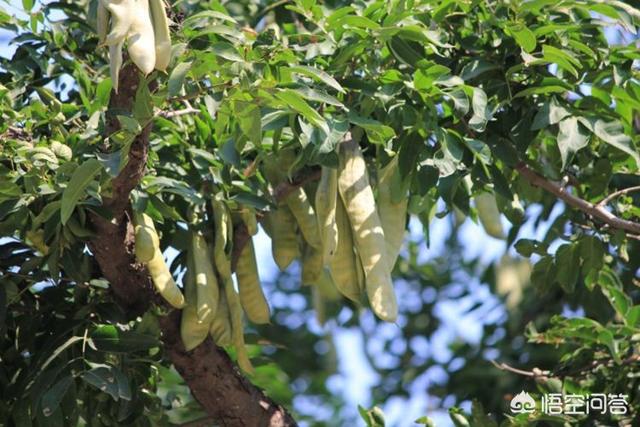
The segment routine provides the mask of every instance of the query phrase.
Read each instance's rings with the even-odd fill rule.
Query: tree
[[[509,412],[503,396],[523,390],[534,379],[538,393],[628,394],[628,413],[549,416],[539,410],[505,420],[521,426],[538,421],[629,425],[639,414],[637,340],[640,324],[638,299],[639,173],[638,137],[640,101],[636,44],[624,40],[636,33],[640,13],[629,2],[592,0],[392,1],[169,2],[173,43],[170,68],[144,75],[128,60],[120,72],[117,94],[113,89],[106,52],[96,37],[97,1],[64,1],[42,4],[24,0],[25,16],[0,9],[0,26],[11,34],[14,53],[0,62],[0,270],[1,414],[5,425],[169,425],[195,419],[231,426],[296,425],[292,392],[282,378],[303,380],[305,393],[318,396],[337,414],[344,404],[333,397],[325,384],[332,355],[330,336],[315,335],[288,318],[289,313],[307,320],[312,303],[317,313],[343,325],[359,325],[359,305],[322,286],[300,286],[297,261],[272,287],[285,297],[304,296],[304,310],[273,304],[272,325],[247,324],[246,337],[257,373],[247,377],[233,363],[242,350],[237,346],[216,346],[212,337],[188,352],[180,336],[181,310],[170,307],[156,292],[147,267],[136,258],[134,216],[145,212],[155,223],[174,278],[182,284],[194,231],[213,246],[215,222],[211,201],[222,202],[233,216],[233,238],[228,247],[232,267],[249,250],[255,217],[272,233],[275,213],[293,192],[314,196],[322,171],[335,170],[341,161],[338,154],[348,143],[363,151],[377,198],[385,167],[398,165],[391,179],[390,202],[409,207],[397,215],[406,225],[417,219],[426,238],[410,242],[392,270],[399,302],[399,351],[379,332],[386,326],[367,314],[365,333],[392,355],[389,365],[371,364],[382,376],[376,402],[407,393],[413,381],[430,367],[443,366],[448,380],[428,390],[435,396],[453,395],[457,404],[474,398],[472,414],[450,408],[455,425],[494,425]],[[494,296],[506,300],[504,318],[486,322],[480,344],[456,343],[448,360],[420,356],[407,342],[438,330],[439,318],[427,316],[453,284],[479,280],[489,284]],[[479,259],[466,260],[454,218],[480,221],[490,235],[502,235],[501,214],[511,223],[504,238],[511,257],[525,258],[486,267]],[[419,256],[430,242],[429,225],[449,219],[454,227],[438,262],[422,262]],[[551,220],[543,238],[522,238],[525,229]],[[368,425],[381,424],[379,410],[361,411]],[[504,274],[515,265],[525,265],[518,279]],[[455,295],[468,298],[474,288],[466,283]],[[580,313],[563,317],[563,306]],[[308,235],[301,255],[307,262]],[[618,30],[621,42],[606,38]],[[463,359],[462,369],[451,361]]]

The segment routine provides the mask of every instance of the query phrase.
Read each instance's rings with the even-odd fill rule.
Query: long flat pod
[[[321,243],[319,234],[317,217],[313,208],[304,189],[300,187],[296,187],[286,199],[287,204],[295,218],[299,228],[306,242],[313,247],[317,249],[321,249]]]
[[[155,53],[156,59],[155,68],[161,71],[165,71],[169,64],[171,57],[171,40],[168,20],[166,14],[164,0],[150,0],[149,3],[151,15],[153,23],[155,42]]]
[[[269,213],[272,237],[272,253],[275,261],[281,271],[284,271],[300,254],[296,229],[296,220],[288,206],[284,203],[279,205],[276,209]]]
[[[367,295],[374,313],[380,318],[386,321],[395,321],[397,317],[397,303],[386,257],[386,246],[384,233],[377,211],[373,192],[370,185],[365,161],[359,146],[352,138],[340,144],[339,155],[339,178],[338,183],[340,194],[344,203],[353,231],[354,241],[364,269]]]
[[[248,373],[252,374],[254,370],[249,358],[246,348],[244,338],[243,310],[240,301],[238,294],[235,290],[233,285],[233,281],[230,279],[224,281],[224,289],[230,313],[231,328],[232,334],[232,341],[236,350],[237,362],[241,369]]]
[[[491,236],[498,239],[503,239],[505,235],[500,218],[502,217],[498,208],[495,196],[491,193],[483,192],[474,197],[476,207],[479,219],[486,233]]]
[[[134,219],[135,225],[135,253],[138,260],[146,265],[153,283],[159,294],[171,305],[176,308],[182,308],[185,302],[184,297],[174,280],[168,267],[165,262],[160,248],[158,236],[151,218],[144,214],[136,214]]]
[[[214,220],[214,259],[217,270],[223,280],[230,278],[232,274],[230,258],[231,250],[232,225],[230,221],[230,213],[225,203],[220,200],[214,199],[212,202],[212,208]]]
[[[110,15],[111,28],[105,39],[105,43],[110,46],[116,45],[122,43],[125,39],[130,30],[133,21],[134,15],[137,5],[135,0],[101,0],[101,2],[108,11]],[[100,26],[99,31],[99,36],[101,36],[100,32],[104,31],[102,27],[105,21],[99,22]],[[104,19],[101,15],[99,19],[104,20]]]
[[[398,179],[398,158],[396,155],[387,166],[380,171],[378,183],[378,195],[377,206],[385,237],[388,266],[391,271],[395,264],[404,240],[408,199],[408,197],[401,197],[399,202],[394,203],[392,198],[393,184],[394,179]]]
[[[304,242],[303,247],[302,264],[301,279],[303,285],[315,285],[322,275],[323,271],[322,252],[308,244]]]
[[[132,21],[127,35],[128,51],[132,61],[145,75],[150,73],[155,67],[156,59],[154,30],[150,15],[149,4],[149,0],[136,0],[135,6],[131,12],[132,16]]]
[[[192,255],[189,251],[187,254],[187,269],[183,280],[185,292],[186,305],[182,311],[180,330],[182,340],[186,350],[189,351],[201,344],[206,338],[210,330],[210,325],[199,321],[197,314],[197,294],[194,275],[194,264]]]
[[[209,324],[215,317],[219,299],[219,292],[217,280],[208,247],[204,237],[200,232],[192,232],[192,249],[194,268],[194,277],[196,286],[197,298],[197,314],[199,321]]]
[[[327,265],[334,255],[337,249],[338,239],[338,230],[336,222],[336,204],[338,196],[338,173],[337,169],[326,167],[322,167],[322,171],[321,176],[315,196],[315,209],[317,214],[320,238],[321,242],[323,263]]]
[[[154,257],[155,253],[159,248],[159,239],[152,220],[149,216],[143,213],[134,212],[133,217],[134,221],[135,249],[135,253],[136,257],[140,262],[145,263],[149,262]]]
[[[341,294],[355,302],[360,302],[361,290],[358,285],[357,268],[358,268],[351,228],[343,202],[339,200],[336,207],[336,220],[338,235],[338,242],[335,255],[332,257],[329,264],[331,275],[337,288]]]
[[[241,304],[249,319],[253,322],[259,324],[270,323],[270,310],[262,289],[258,272],[253,242],[250,238],[240,255],[236,268],[236,274]]]
[[[210,333],[216,344],[220,346],[226,346],[232,344],[232,329],[230,320],[230,313],[225,292],[220,293],[219,301],[215,316],[210,327]]]

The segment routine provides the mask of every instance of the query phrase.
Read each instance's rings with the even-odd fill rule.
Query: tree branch
[[[521,163],[516,166],[516,170],[533,185],[541,188],[553,194],[570,206],[580,210],[594,218],[608,225],[612,228],[622,230],[629,233],[636,234],[640,234],[640,223],[638,223],[620,218],[605,209],[601,204],[595,205],[585,200],[568,193],[565,188],[539,175],[525,164]]]
[[[599,207],[603,207],[615,199],[623,195],[629,194],[629,193],[637,191],[640,191],[640,186],[634,186],[628,188],[622,189],[614,192],[610,194],[602,200],[595,206]]]
[[[180,332],[180,311],[175,310],[159,318],[165,353],[182,376],[195,398],[207,413],[221,426],[236,427],[260,426],[275,427],[286,427],[298,425],[284,408],[265,396],[263,391],[251,384],[236,368],[225,351],[214,344],[209,336],[200,347],[188,352],[183,348]],[[112,182],[112,196],[104,199],[104,205],[111,214],[111,218],[104,218],[93,211],[90,216],[96,235],[88,244],[104,276],[108,281],[118,303],[126,310],[129,317],[134,317],[146,311],[153,302],[169,309],[155,291],[145,266],[137,262],[134,252],[134,230],[127,211],[130,207],[129,194],[139,183],[144,173],[147,157],[151,124],[148,124],[132,144],[127,164]],[[132,65],[128,65],[120,73],[120,93],[111,95],[110,111],[131,111],[139,79],[139,71]],[[108,135],[120,128],[116,117],[111,117],[107,124]]]

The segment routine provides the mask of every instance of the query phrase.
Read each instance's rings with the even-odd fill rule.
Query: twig
[[[172,111],[162,111],[158,113],[158,116],[165,118],[172,118],[190,114],[195,114],[200,113],[200,110],[191,107],[180,110]]]
[[[499,363],[494,360],[489,361],[497,368],[501,370],[506,371],[512,372],[517,374],[534,378],[548,378],[550,371],[543,371],[535,367],[532,371],[527,371],[515,368],[503,362]]]
[[[618,197],[632,192],[639,191],[640,191],[640,186],[634,186],[628,188],[622,189],[614,192],[610,194],[599,202],[596,206],[599,207],[603,207],[605,206],[613,200]]]
[[[525,163],[521,163],[516,166],[516,170],[533,185],[541,188],[553,194],[570,206],[580,210],[593,217],[599,220],[613,228],[621,230],[634,234],[640,234],[640,223],[635,222],[623,219],[616,216],[599,205],[595,205],[585,200],[571,194],[559,185],[544,178],[531,169]]]

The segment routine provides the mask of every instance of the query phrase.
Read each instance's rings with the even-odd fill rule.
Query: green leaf
[[[294,91],[289,89],[286,89],[276,92],[275,96],[294,110],[301,114],[314,125],[320,127],[326,134],[330,133],[327,123],[324,119],[315,109],[311,108],[307,102],[300,95]]]
[[[578,245],[574,244],[564,244],[558,248],[555,257],[556,274],[555,278],[567,293],[572,293],[579,276],[580,268],[580,258]]]
[[[507,29],[509,34],[514,37],[516,41],[522,48],[525,52],[529,53],[536,49],[536,37],[534,33],[528,28],[523,24],[518,23],[518,24],[508,26]]]
[[[436,425],[434,421],[428,417],[426,416],[424,416],[419,418],[414,421],[415,424],[419,424],[423,425],[427,427],[436,427]]]
[[[514,247],[519,254],[525,257],[529,257],[533,254],[543,255],[547,255],[548,245],[542,242],[530,239],[521,239],[516,243],[515,243]]]
[[[491,112],[487,104],[487,95],[481,88],[473,88],[472,106],[474,114],[469,121],[469,126],[473,129],[479,132],[483,132],[484,131],[489,120],[491,120],[492,116]]]
[[[395,137],[395,131],[390,127],[376,120],[359,116],[359,115],[350,113],[348,116],[348,120],[353,124],[365,130],[371,142],[383,144]]]
[[[297,66],[288,67],[290,71],[306,75],[320,81],[342,93],[346,93],[345,92],[344,88],[331,76],[325,72],[316,68],[308,66],[299,65]]]
[[[153,115],[153,102],[148,85],[145,79],[141,77],[138,88],[136,92],[135,101],[133,108],[133,116],[139,123],[145,123],[152,119]]]
[[[552,93],[564,93],[568,90],[566,87],[558,85],[547,85],[543,86],[531,87],[518,92],[513,98],[518,98],[533,95],[544,95]]]
[[[532,130],[539,130],[558,123],[571,114],[567,109],[560,105],[559,105],[554,96],[549,102],[545,102],[540,109],[534,118],[533,123],[530,128]]]
[[[148,350],[148,349],[158,347],[159,343],[156,337],[131,331],[124,331],[119,329],[113,325],[99,325],[91,335],[91,339],[96,350],[105,352],[124,353]]]
[[[380,28],[379,24],[365,17],[356,15],[346,15],[338,20],[338,25],[343,26],[348,26],[357,28],[370,29],[376,30]]]
[[[22,4],[25,11],[28,12],[33,8],[35,1],[36,0],[22,0]]]
[[[83,373],[80,377],[87,383],[108,394],[116,401],[120,399],[119,386],[114,369],[116,369],[110,366],[99,366]]]
[[[62,196],[61,203],[61,209],[60,213],[61,219],[61,224],[65,225],[67,221],[70,217],[88,185],[92,182],[95,176],[101,172],[102,166],[100,162],[96,159],[89,159],[79,166],[74,172]]]
[[[594,270],[600,270],[604,264],[605,248],[603,243],[597,236],[585,236],[581,238],[579,243],[580,247],[580,256],[582,259],[582,267],[585,275]]]
[[[243,101],[234,101],[233,106],[240,128],[244,135],[248,137],[250,141],[256,145],[260,144],[262,139],[261,114],[260,107],[253,102]]]
[[[235,47],[231,43],[225,42],[218,42],[210,44],[209,48],[215,55],[221,57],[230,61],[239,62],[244,61],[244,58],[240,55]]]
[[[169,78],[168,83],[168,93],[169,97],[173,97],[178,95],[182,88],[187,74],[191,68],[193,62],[182,62],[175,66]]]
[[[578,78],[578,73],[577,69],[582,68],[579,60],[574,57],[567,49],[561,49],[548,45],[543,45],[543,58],[549,62],[556,63],[561,68],[571,73],[574,77]]]
[[[495,70],[500,68],[498,65],[483,59],[474,59],[465,65],[462,70],[460,74],[461,78],[466,81],[473,79],[487,72]]]
[[[568,117],[560,122],[559,127],[559,131],[557,137],[557,143],[561,156],[563,169],[567,164],[573,155],[573,154],[588,145],[589,138],[587,133],[582,130],[578,120],[576,117]]]
[[[212,18],[230,22],[234,24],[238,24],[236,20],[230,16],[225,14],[218,11],[206,10],[190,16],[183,21],[182,25],[186,26],[193,27],[200,21],[206,23],[208,18]]]
[[[42,397],[41,404],[40,406],[44,416],[47,417],[54,413],[58,408],[73,381],[73,377],[68,376],[61,379],[46,392]]]
[[[636,327],[640,326],[640,305],[638,305],[631,307],[627,312],[627,313],[625,317],[625,322],[628,326],[632,327]]]
[[[605,142],[630,155],[635,161],[637,166],[640,167],[640,155],[638,151],[634,146],[633,142],[630,136],[624,133],[624,129],[620,121],[606,121],[602,119],[589,119],[587,123],[593,133]],[[585,120],[581,120],[581,123],[585,124]]]

